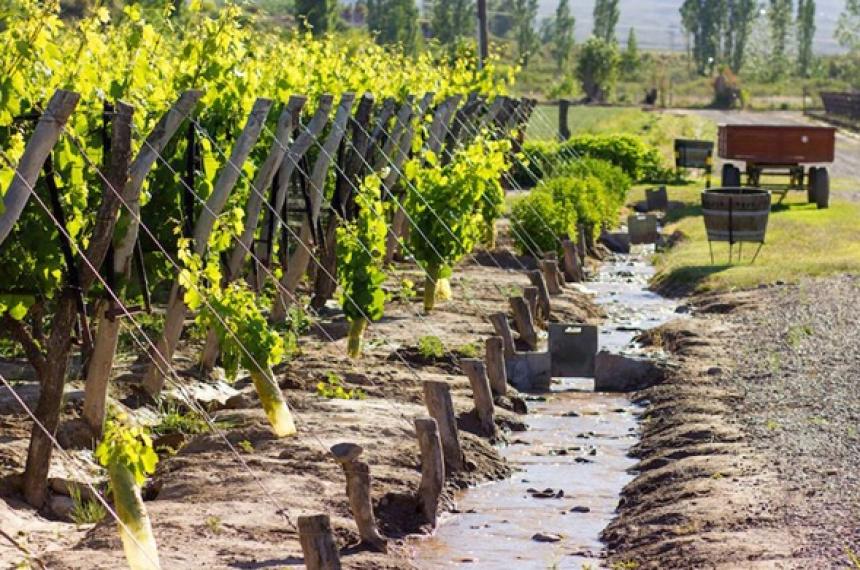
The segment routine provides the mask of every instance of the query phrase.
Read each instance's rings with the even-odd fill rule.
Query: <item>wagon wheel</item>
[[[829,193],[830,191],[829,176],[827,169],[822,167],[823,168],[818,169],[815,179],[815,184],[813,188],[813,194],[818,208],[821,209],[829,208]]]
[[[760,186],[760,177],[761,171],[758,167],[752,166],[747,166],[747,181],[749,186],[756,187]]]
[[[819,168],[817,167],[810,167],[808,174],[807,185],[806,187],[807,191],[807,199],[808,203],[815,203],[815,193],[816,181],[818,176]]]

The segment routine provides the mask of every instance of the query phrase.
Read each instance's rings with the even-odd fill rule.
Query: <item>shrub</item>
[[[527,195],[517,199],[512,206],[511,217],[512,231],[515,244],[521,253],[538,253],[548,251],[556,251],[560,250],[559,237],[566,235],[575,236],[577,219],[575,210],[562,208],[554,201],[552,192],[547,192],[544,185]]]
[[[564,143],[560,151],[575,155],[602,159],[618,166],[632,179],[639,180],[643,174],[656,167],[662,167],[662,158],[657,150],[649,146],[638,136],[627,134],[599,135],[584,134],[573,137]]]
[[[439,337],[431,335],[419,337],[418,344],[418,352],[422,358],[435,360],[443,357],[445,353],[445,348],[443,343]]]

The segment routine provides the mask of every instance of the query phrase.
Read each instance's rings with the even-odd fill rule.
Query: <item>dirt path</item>
[[[636,449],[640,474],[624,491],[617,518],[605,533],[613,563],[636,561],[640,568],[851,568],[850,556],[860,551],[860,496],[857,492],[860,467],[860,440],[857,433],[860,390],[857,386],[859,356],[855,340],[860,330],[860,283],[856,278],[838,277],[739,293],[694,298],[695,318],[670,324],[647,334],[645,341],[661,345],[673,354],[674,368],[667,381],[637,395],[646,405],[641,442]]]
[[[767,111],[763,112],[745,111],[726,111],[702,109],[687,111],[711,120],[717,124],[751,124],[758,123],[788,125],[806,124],[823,125],[827,124],[804,116],[801,112],[791,111]],[[840,129],[837,134],[835,162],[830,166],[832,178],[850,180],[857,183],[855,188],[841,193],[854,199],[860,199],[860,135]],[[715,171],[719,172],[720,162]]]
[[[330,310],[323,323],[336,342],[313,330],[300,340],[301,355],[276,371],[297,419],[299,436],[282,440],[273,439],[251,384],[244,378],[235,385],[246,396],[213,414],[227,423],[226,435],[250,468],[239,463],[221,438],[211,433],[172,442],[180,451],[163,457],[156,474],[152,500],[147,502],[164,569],[256,569],[301,566],[303,558],[293,523],[300,514],[328,513],[342,551],[345,568],[409,568],[410,551],[401,541],[407,533],[421,532],[413,497],[420,478],[418,447],[411,419],[426,415],[421,393],[424,379],[449,381],[459,417],[468,471],[448,482],[445,509],[457,487],[508,476],[511,472],[492,445],[471,433],[471,389],[451,358],[425,361],[413,350],[421,335],[436,335],[454,352],[476,342],[482,356],[484,338],[493,332],[484,315],[508,309],[507,297],[530,283],[523,271],[478,265],[463,265],[451,279],[455,298],[421,321],[416,315],[421,299],[387,305],[385,318],[368,329],[367,355],[358,362],[345,357],[346,325],[339,311]],[[30,423],[13,405],[9,393],[0,393],[0,484],[0,496],[0,526],[49,569],[116,569],[124,566],[117,530],[112,522],[79,527],[41,517],[15,498],[12,482],[23,466]],[[365,447],[363,458],[371,467],[373,497],[378,522],[392,543],[387,555],[355,548],[359,538],[348,509],[343,472],[326,451],[338,442],[355,442]],[[568,288],[563,296],[554,298],[553,315],[562,321],[597,319],[588,297]],[[316,396],[316,385],[330,373],[339,374],[347,388],[361,388],[368,396],[362,400],[327,400]],[[183,344],[175,362],[192,382],[194,358],[200,346]],[[6,568],[24,560],[24,554],[0,536],[0,567]],[[64,416],[67,420],[78,415],[80,401],[79,384],[71,390]],[[121,393],[137,382],[142,369],[134,367],[116,383]],[[518,416],[499,408],[496,421],[504,428],[518,427]],[[24,379],[17,390],[33,404],[38,387]],[[422,282],[414,266],[393,277],[392,286],[404,276]],[[399,350],[410,364],[408,368],[394,354]]]

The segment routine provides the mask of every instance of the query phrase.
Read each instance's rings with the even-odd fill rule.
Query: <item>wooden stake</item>
[[[563,240],[562,243],[564,255],[562,265],[565,278],[568,282],[579,282],[583,281],[583,276],[582,269],[576,249],[576,245],[570,240]]]
[[[446,472],[449,476],[454,473],[464,469],[464,458],[458,435],[455,414],[449,386],[445,381],[425,381],[423,385],[425,403],[431,417],[436,420],[444,454]]]
[[[444,456],[437,423],[433,418],[416,418],[414,422],[421,455],[421,464],[422,476],[418,491],[418,505],[425,521],[435,528],[437,523],[438,504],[444,483],[445,473]]]
[[[502,337],[498,336],[492,336],[487,339],[485,345],[485,361],[487,374],[492,392],[496,395],[503,396],[507,394],[507,377],[504,356],[504,341]]]
[[[523,297],[510,297],[509,302],[514,314],[514,321],[521,340],[526,343],[531,350],[536,350],[538,340],[533,318],[531,312],[527,303]]]
[[[371,482],[368,464],[357,459],[364,450],[359,445],[351,443],[341,443],[332,446],[331,450],[336,460],[342,467],[346,476],[347,488],[346,490],[351,510],[363,543],[368,546],[380,552],[387,552],[386,539],[381,536],[376,525],[371,498],[370,487]]]
[[[527,302],[534,318],[538,322],[540,321],[538,307],[538,297],[539,295],[538,288],[534,286],[523,287],[523,296]]]
[[[12,178],[3,198],[3,207],[0,216],[0,245],[5,240],[16,224],[28,201],[31,194],[30,189],[34,187],[45,162],[63,131],[66,122],[78,103],[80,95],[71,91],[57,90],[51,98],[45,111],[41,116],[32,135],[27,142],[24,152],[15,168],[16,175]]]
[[[547,284],[540,270],[533,270],[528,272],[528,277],[533,286],[538,287],[539,309],[540,315],[544,322],[550,322],[551,310],[550,298]]]
[[[543,275],[548,291],[549,295],[559,295],[563,292],[559,284],[558,266],[556,261],[544,259],[539,261],[539,266]]]
[[[516,351],[513,336],[506,313],[493,313],[488,317],[491,322],[492,323],[496,333],[503,340],[504,356],[509,357],[514,355]]]
[[[329,515],[298,516],[298,527],[301,545],[304,556],[304,562],[306,570],[341,570],[339,554],[332,532]]]
[[[494,403],[484,362],[479,359],[461,359],[461,368],[468,378],[473,392],[473,397],[478,418],[480,422],[481,434],[489,438],[494,438],[497,432],[494,420]]]

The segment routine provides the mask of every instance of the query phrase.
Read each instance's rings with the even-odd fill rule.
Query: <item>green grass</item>
[[[774,207],[770,216],[765,245],[754,264],[750,263],[756,244],[745,244],[741,262],[728,263],[728,243],[713,243],[716,264],[711,264],[709,248],[699,205],[701,188],[697,187],[670,187],[669,192],[670,201],[680,201],[684,205],[668,215],[667,235],[678,229],[686,238],[667,251],[654,256],[657,273],[654,284],[683,290],[702,291],[744,289],[777,282],[794,282],[806,276],[822,276],[860,271],[860,204],[833,200],[829,209],[819,210],[813,205],[805,204],[805,193],[791,192],[783,205]]]

